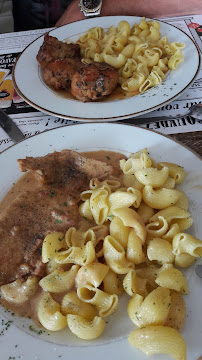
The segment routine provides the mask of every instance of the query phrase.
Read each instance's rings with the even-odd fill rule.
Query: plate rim
[[[196,71],[193,77],[187,85],[175,95],[167,100],[158,105],[153,106],[149,109],[136,112],[126,115],[106,117],[95,118],[91,117],[85,117],[85,118],[69,115],[62,114],[55,111],[48,110],[48,109],[36,104],[36,103],[27,98],[27,97],[19,88],[16,81],[15,76],[16,67],[19,60],[24,53],[31,45],[46,34],[61,28],[66,27],[72,24],[79,23],[80,21],[84,21],[87,19],[81,20],[75,21],[75,22],[59,26],[45,32],[34,40],[24,48],[24,50],[20,53],[15,62],[12,71],[12,79],[15,89],[22,98],[30,105],[36,109],[46,114],[69,120],[75,121],[88,122],[114,122],[119,120],[123,120],[139,116],[153,111],[158,109],[163,106],[167,105],[175,99],[176,99],[187,90],[194,81],[200,71],[201,61],[200,51],[198,46],[195,42],[191,37],[191,36],[181,29],[174,25],[169,23],[164,20],[164,21],[158,19],[154,19],[146,17],[146,20],[150,21],[154,20],[167,25],[176,29],[180,31],[190,39],[192,43],[195,47],[197,51],[198,59],[198,66]],[[100,19],[115,18],[142,18],[139,16],[127,16],[122,15],[118,16],[104,16]]]

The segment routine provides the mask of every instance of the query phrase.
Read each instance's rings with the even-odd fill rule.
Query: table
[[[176,134],[170,135],[172,139],[179,141],[182,144],[188,147],[192,150],[196,152],[201,158],[202,156],[202,131],[198,131],[200,132],[192,132],[180,134]]]

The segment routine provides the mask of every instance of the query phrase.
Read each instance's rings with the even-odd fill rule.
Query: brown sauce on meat
[[[138,91],[132,92],[127,92],[122,89],[118,84],[117,86],[112,92],[112,93],[104,97],[97,102],[107,102],[111,101],[118,100],[126,99],[139,94],[139,92]],[[67,99],[73,100],[77,100],[69,91],[65,90],[57,90],[57,91],[51,87],[51,89],[55,94],[57,96]]]
[[[34,177],[31,172],[27,172],[16,182],[1,202],[0,205],[0,214],[20,195],[22,195],[26,191],[33,191],[42,188]],[[37,305],[42,291],[40,287],[37,293],[33,298],[22,305],[17,305],[9,302],[4,299],[0,298],[0,303],[6,308],[20,316],[32,318],[39,326],[41,326],[37,319]],[[86,152],[81,154],[84,156],[105,162],[113,166],[114,169],[113,176],[117,177],[121,179],[121,172],[119,166],[119,159],[127,158],[123,154],[100,150],[102,151]],[[52,294],[54,299],[60,303],[60,295]],[[33,207],[33,216],[35,216],[34,211]],[[43,214],[41,214],[41,218],[43,219]],[[23,216],[21,220],[23,223]],[[18,215],[21,216],[21,214]]]

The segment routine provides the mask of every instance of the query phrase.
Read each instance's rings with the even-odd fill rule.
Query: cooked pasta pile
[[[79,209],[82,219],[78,228],[71,227],[65,234],[56,232],[47,235],[43,242],[42,251],[42,261],[47,264],[47,275],[39,281],[39,286],[43,289],[37,311],[40,323],[48,330],[57,331],[67,327],[79,338],[89,340],[99,337],[105,329],[105,319],[117,310],[119,298],[123,293],[129,295],[128,312],[129,317],[134,324],[134,330],[129,336],[129,342],[149,355],[156,353],[168,353],[176,359],[186,359],[186,344],[180,332],[183,328],[186,315],[186,311],[183,296],[189,293],[187,281],[180,268],[185,268],[192,265],[195,259],[202,256],[202,241],[185,232],[194,223],[188,211],[188,197],[175,187],[184,181],[185,173],[183,168],[173,163],[165,162],[156,163],[148,154],[146,148],[119,162],[123,173],[123,180],[111,178],[102,182],[95,178],[90,180],[89,189],[80,194],[81,203]],[[26,296],[31,296],[30,292],[38,285],[30,280],[22,285],[27,289]],[[3,291],[8,295],[12,285],[3,285]],[[53,300],[56,294],[63,294],[61,302]]]
[[[175,70],[180,62],[184,61],[182,50],[186,45],[177,41],[169,43],[167,36],[161,37],[160,30],[160,23],[156,21],[147,21],[143,17],[138,25],[136,23],[131,27],[127,21],[121,21],[116,28],[113,24],[107,31],[100,27],[95,27],[88,30],[87,33],[79,38],[78,42],[81,48],[81,54],[86,62],[93,61],[104,62],[113,66],[118,69],[119,77],[119,83],[122,89],[127,93],[142,93],[154,86],[159,84],[163,81],[168,70]]]

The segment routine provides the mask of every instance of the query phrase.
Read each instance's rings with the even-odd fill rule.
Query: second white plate
[[[191,85],[198,72],[200,64],[200,56],[197,47],[190,37],[182,31],[173,26],[160,21],[161,26],[160,28],[161,36],[167,36],[169,42],[177,41],[186,43],[186,46],[183,50],[184,62],[180,64],[178,69],[174,71],[170,71],[163,83],[142,94],[125,99],[108,101],[83,103],[75,99],[67,99],[53,91],[45,84],[41,78],[36,56],[43,42],[44,36],[42,36],[29,45],[22,53],[15,64],[13,72],[13,80],[15,88],[21,97],[33,107],[43,112],[67,119],[79,121],[99,121],[101,122],[122,120],[144,114],[154,110],[168,103],[176,98]],[[97,26],[107,29],[112,25],[117,26],[120,21],[124,20],[128,21],[130,25],[140,22],[141,17],[109,16],[107,17],[96,18],[81,21],[69,24],[50,31],[50,35],[56,37],[62,41],[68,38],[71,42],[75,42],[90,28]]]

